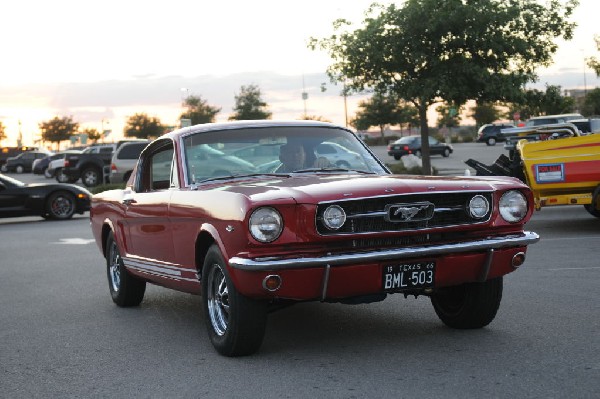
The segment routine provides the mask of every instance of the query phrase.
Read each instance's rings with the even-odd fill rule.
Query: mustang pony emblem
[[[434,204],[427,202],[421,202],[423,203],[403,204],[392,204],[386,205],[387,220],[391,222],[399,222],[422,221],[431,219],[433,216],[434,208]]]

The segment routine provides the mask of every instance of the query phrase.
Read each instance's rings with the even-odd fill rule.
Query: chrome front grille
[[[355,199],[322,203],[317,206],[316,224],[317,230],[321,235],[328,235],[402,231],[420,230],[441,227],[473,224],[487,222],[491,216],[492,202],[492,192],[445,192],[443,193],[425,193]],[[347,218],[343,226],[337,230],[330,230],[323,223],[323,213],[330,205],[337,205],[343,208]],[[487,214],[481,220],[471,217],[468,208],[469,201],[476,195],[482,195],[488,200],[491,206]],[[390,216],[390,212],[402,213],[405,208],[408,212],[406,218]],[[429,210],[427,204],[432,204],[433,208],[432,216],[428,214]]]

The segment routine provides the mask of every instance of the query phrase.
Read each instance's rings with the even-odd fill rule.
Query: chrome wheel
[[[88,169],[83,172],[82,179],[83,182],[86,187],[92,187],[96,186],[101,183],[100,182],[100,175],[97,170],[93,169]]]
[[[64,193],[57,193],[52,196],[49,201],[49,214],[55,219],[66,219],[71,218],[75,211],[75,203],[74,199],[70,194]]]
[[[121,277],[120,270],[121,258],[115,241],[112,241],[109,250],[109,256],[108,261],[109,263],[108,268],[109,274],[109,278],[112,288],[113,292],[119,292],[121,283]]]
[[[213,264],[208,277],[207,303],[211,323],[214,330],[217,335],[222,336],[227,332],[230,312],[229,292],[225,276],[221,268],[218,264]]]

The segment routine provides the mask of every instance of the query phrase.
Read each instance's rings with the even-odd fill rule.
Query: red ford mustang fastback
[[[181,291],[202,295],[210,341],[219,353],[229,356],[250,354],[259,349],[264,335],[268,309],[297,301],[360,303],[380,301],[392,293],[429,296],[439,319],[452,328],[481,328],[493,321],[501,300],[504,275],[517,269],[525,260],[526,246],[539,240],[538,234],[523,230],[532,213],[532,195],[527,186],[512,178],[398,176],[391,173],[350,130],[330,124],[318,122],[251,121],[199,125],[170,132],[146,146],[125,189],[108,191],[94,196],[90,213],[92,232],[106,260],[109,288],[113,301],[120,306],[137,306],[144,299],[146,281]]]

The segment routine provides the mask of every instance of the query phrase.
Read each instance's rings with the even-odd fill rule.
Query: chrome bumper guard
[[[457,253],[486,251],[497,249],[524,246],[536,243],[540,238],[536,232],[525,232],[521,234],[486,238],[472,241],[419,247],[407,247],[394,249],[330,255],[319,257],[295,258],[259,258],[251,259],[234,257],[229,260],[230,266],[236,269],[251,271],[266,271],[320,267],[331,267],[363,263],[374,263],[395,260],[435,256]]]

